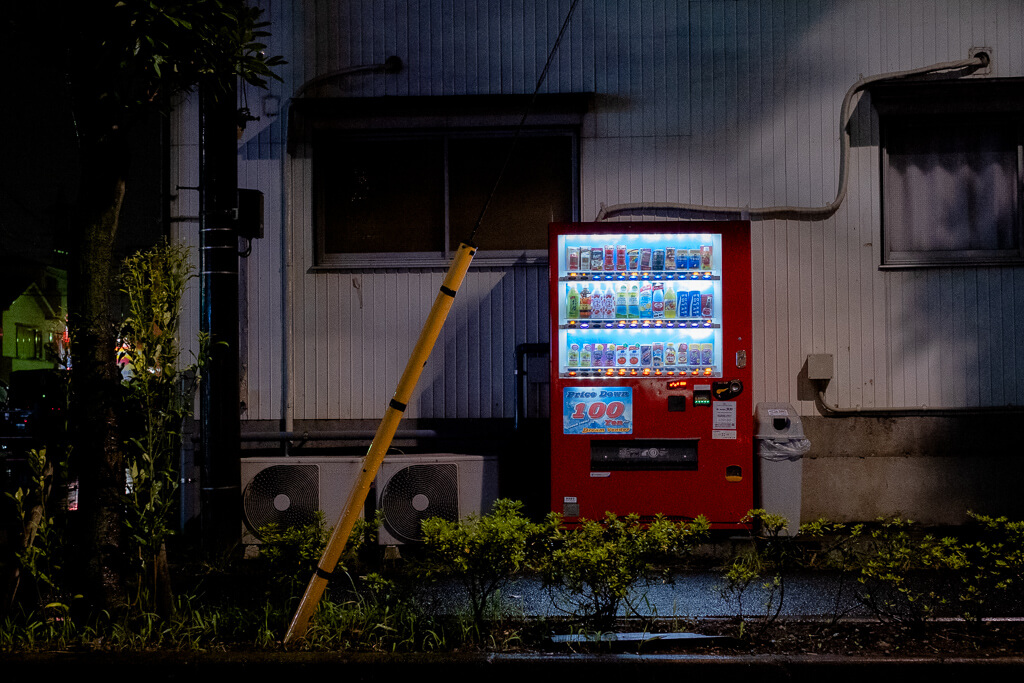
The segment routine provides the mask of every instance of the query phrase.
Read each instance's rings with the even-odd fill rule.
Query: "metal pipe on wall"
[[[826,417],[893,417],[916,416],[954,416],[996,414],[1017,414],[1024,413],[1024,406],[990,406],[940,407],[918,406],[886,407],[871,407],[867,408],[853,407],[841,407],[827,402],[825,396],[825,389],[817,392],[817,403],[822,414]]]
[[[847,193],[850,149],[850,137],[847,129],[854,96],[874,83],[958,70],[967,75],[988,66],[991,60],[987,53],[982,52],[968,59],[938,63],[914,69],[879,74],[861,78],[849,88],[843,100],[840,112],[840,162],[838,186],[836,196],[831,203],[818,207],[778,206],[752,208],[748,207],[728,207],[668,202],[648,202],[622,203],[609,206],[602,204],[595,220],[601,222],[615,215],[666,212],[676,217],[687,219],[776,220],[823,220],[833,215],[843,202]]]

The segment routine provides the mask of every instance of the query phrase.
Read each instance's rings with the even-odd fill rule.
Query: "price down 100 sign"
[[[563,430],[565,434],[632,434],[632,412],[633,404],[631,387],[565,387],[563,391]]]

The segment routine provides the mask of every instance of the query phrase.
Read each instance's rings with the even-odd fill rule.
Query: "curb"
[[[475,654],[400,655],[323,652],[289,652],[277,653],[231,652],[211,653],[169,652],[127,653],[98,651],[85,653],[1,653],[0,662],[7,680],[51,679],[72,680],[91,670],[120,671],[153,683],[164,681],[197,683],[222,680],[228,677],[254,683],[316,678],[352,681],[393,681],[406,677],[424,679],[434,676],[486,677],[487,683],[520,682],[539,677],[546,681],[558,678],[619,683],[641,675],[646,681],[658,676],[701,675],[720,681],[805,681],[837,683],[848,680],[863,683],[864,676],[927,676],[929,683],[970,680],[1024,680],[1024,657],[974,658],[904,658],[791,655],[708,656],[702,655]]]

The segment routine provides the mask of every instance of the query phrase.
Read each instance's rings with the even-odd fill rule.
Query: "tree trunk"
[[[168,558],[166,548],[166,544],[162,544],[159,552],[154,559],[154,596],[157,612],[163,619],[168,619],[173,615],[174,607],[174,597]]]
[[[69,277],[69,304],[72,333],[72,465],[79,479],[79,574],[84,594],[92,607],[111,611],[125,604],[124,559],[122,555],[123,499],[125,488],[125,467],[118,425],[121,399],[116,357],[116,330],[111,303],[113,288],[113,246],[125,189],[126,148],[120,134],[114,133],[103,142],[82,151],[81,182],[73,232],[75,243]]]

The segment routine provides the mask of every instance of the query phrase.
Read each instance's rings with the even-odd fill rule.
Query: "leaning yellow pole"
[[[392,398],[365,457],[361,472],[351,491],[343,511],[286,633],[284,644],[305,637],[310,619],[314,612],[350,536],[353,526],[360,515],[370,488],[390,445],[415,386],[452,306],[454,298],[467,272],[476,250],[473,246],[462,242],[451,264]]]

